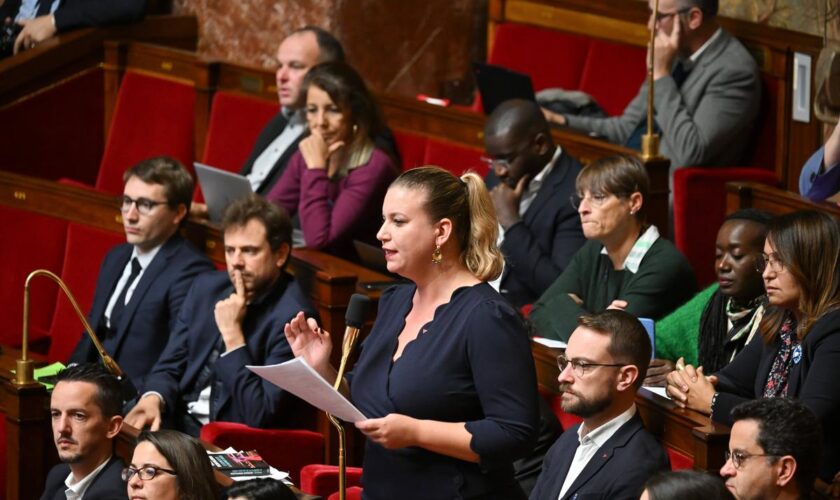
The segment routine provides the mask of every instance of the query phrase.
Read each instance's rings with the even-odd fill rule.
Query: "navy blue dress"
[[[395,286],[385,292],[380,301],[377,319],[370,335],[363,344],[359,360],[350,379],[352,399],[362,413],[371,419],[397,413],[417,418],[449,422],[466,422],[466,428],[471,435],[470,447],[480,458],[479,465],[414,447],[390,450],[367,440],[362,481],[365,499],[396,499],[525,498],[514,478],[512,461],[528,453],[536,438],[538,418],[538,395],[534,364],[525,327],[514,309],[488,284],[456,289],[449,303],[437,307],[433,320],[425,325],[416,339],[406,345],[400,359],[391,363],[416,289],[414,285]]]

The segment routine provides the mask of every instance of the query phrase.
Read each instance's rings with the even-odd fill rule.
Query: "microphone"
[[[346,326],[342,346],[342,355],[337,377],[334,388],[337,390],[343,377],[346,366],[346,364],[365,319],[367,310],[370,303],[370,298],[365,295],[356,293],[352,295],[349,302],[345,316],[345,322]]]
[[[136,397],[137,391],[133,384],[123,373],[116,361],[107,353],[85,317],[73,295],[63,280],[51,271],[43,269],[37,269],[29,274],[25,280],[23,314],[23,329],[21,359],[16,360],[16,377],[15,384],[20,385],[26,385],[34,382],[33,374],[34,370],[33,360],[28,359],[29,317],[30,281],[38,276],[45,276],[54,281],[61,289],[73,307],[76,314],[94,345],[106,369],[116,377],[120,382],[122,389],[124,401],[128,401]]]
[[[345,316],[346,326],[342,346],[342,354],[337,376],[333,387],[338,390],[341,384],[348,359],[351,353],[357,337],[364,323],[370,300],[368,296],[361,294],[353,294],[349,302]],[[344,428],[336,418],[328,413],[327,415],[330,421],[337,430],[339,437],[338,463],[339,467],[339,500],[346,500],[346,438]]]

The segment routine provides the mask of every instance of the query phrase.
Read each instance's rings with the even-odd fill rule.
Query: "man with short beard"
[[[52,393],[50,407],[53,436],[61,463],[52,468],[48,475],[42,500],[77,500],[86,499],[107,500],[128,498],[125,483],[121,478],[122,462],[113,453],[113,440],[119,432],[122,425],[122,394],[119,381],[100,364],[85,363],[68,368],[59,372],[56,385]]]
[[[563,411],[582,417],[582,423],[565,431],[548,452],[536,485],[530,496],[531,500],[579,498],[638,499],[645,482],[653,473],[671,468],[666,452],[653,436],[646,431],[634,403],[636,392],[644,380],[651,355],[651,346],[645,329],[635,317],[621,310],[607,310],[593,315],[580,316],[578,326],[569,339],[565,353],[558,356],[558,364],[561,369],[559,377]]]

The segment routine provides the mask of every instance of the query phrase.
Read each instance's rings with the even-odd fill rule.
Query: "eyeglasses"
[[[576,376],[582,377],[586,375],[590,368],[601,367],[622,367],[628,365],[625,363],[616,364],[594,363],[574,359],[569,360],[564,353],[557,356],[557,365],[562,373],[570,363]]]
[[[520,149],[501,158],[493,158],[485,156],[480,157],[481,161],[486,164],[489,168],[494,169],[498,167],[506,169],[511,169],[511,163],[531,145],[531,142],[530,142]]]
[[[755,269],[762,275],[768,267],[775,273],[781,273],[785,268],[784,264],[777,256],[775,252],[770,254],[763,254],[755,260]]]
[[[743,466],[744,462],[750,458],[757,457],[778,457],[777,455],[763,454],[753,454],[746,452],[738,450],[731,452],[728,450],[724,452],[725,461],[731,460],[734,468],[739,470]]]
[[[604,205],[611,195],[599,192],[591,192],[593,193],[586,194],[576,193],[570,196],[569,200],[572,206],[577,210],[579,209],[581,204],[584,200],[588,200],[590,205],[593,207],[599,208]]]
[[[162,472],[175,476],[177,475],[175,471],[155,466],[148,465],[140,468],[127,467],[122,470],[121,475],[122,480],[126,482],[130,481],[133,476],[137,474],[141,480],[152,480],[157,475]]]
[[[691,10],[691,6],[687,8],[681,9],[674,12],[666,13],[660,12],[656,12],[655,19],[657,23],[661,22],[663,19],[674,16],[681,15]]]
[[[123,196],[121,202],[121,211],[125,213],[129,212],[132,205],[136,205],[138,212],[142,215],[149,215],[157,205],[168,205],[170,203],[166,201],[156,201],[145,198],[140,198],[134,199],[127,196]]]

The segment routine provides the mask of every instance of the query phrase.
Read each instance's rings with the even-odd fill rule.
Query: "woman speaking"
[[[385,195],[382,225],[377,235],[383,246],[389,270],[411,280],[412,284],[392,287],[382,294],[373,330],[363,344],[357,366],[346,380],[353,402],[369,419],[355,424],[367,437],[362,483],[364,499],[490,498],[507,499],[525,498],[514,478],[511,462],[530,451],[536,435],[538,398],[533,359],[526,330],[515,310],[486,282],[500,274],[503,259],[496,245],[497,223],[491,201],[481,178],[469,172],[460,179],[439,168],[427,167],[408,170],[395,180]],[[328,333],[320,329],[315,321],[299,314],[284,330],[296,356],[301,356],[330,383],[337,375],[328,362],[332,346]]]

